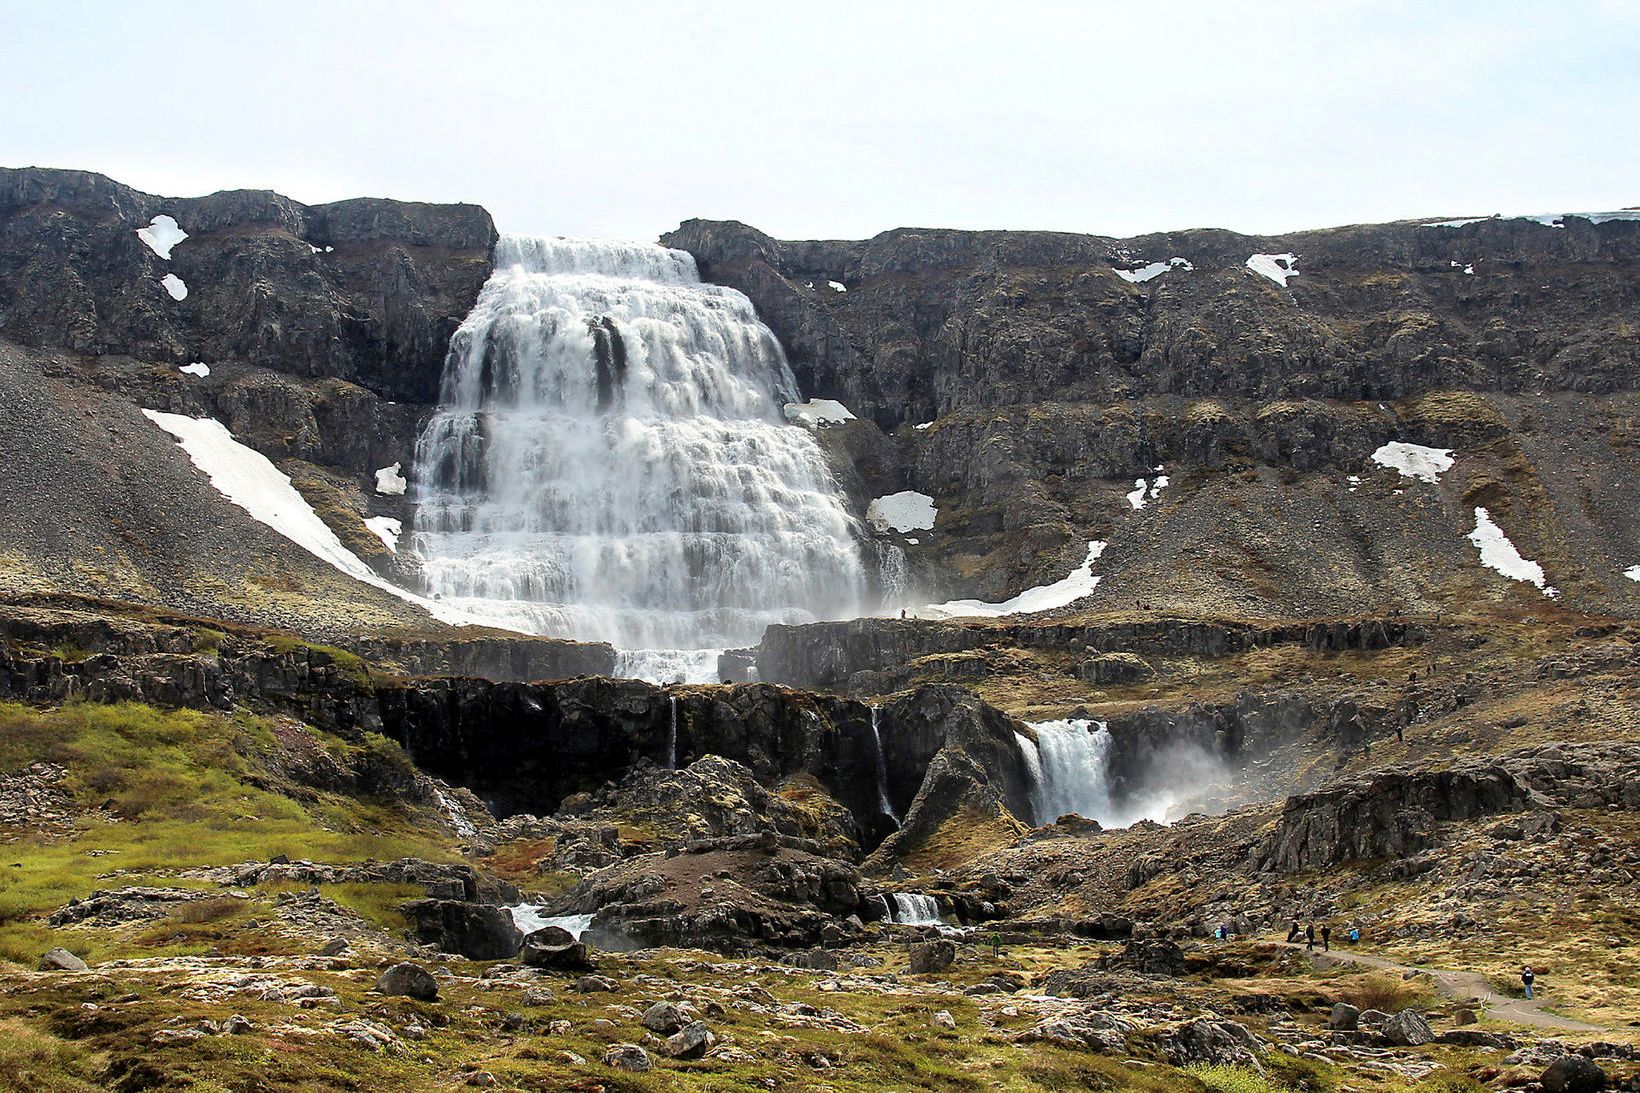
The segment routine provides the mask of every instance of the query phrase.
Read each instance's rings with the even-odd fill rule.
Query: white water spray
[[[936,925],[942,922],[936,900],[929,895],[918,893],[900,893],[893,893],[895,908],[893,919],[895,923],[910,925]]]
[[[821,451],[809,431],[783,422],[781,405],[798,394],[778,343],[740,292],[700,283],[691,255],[653,245],[505,237],[497,245],[495,270],[450,346],[438,410],[417,442],[415,543],[428,592],[504,626],[529,632],[607,641],[649,654],[623,666],[634,674],[677,671],[658,651],[754,645],[767,624],[856,615],[865,583],[857,533]],[[686,665],[692,675],[705,674],[704,653]]]
[[[1210,792],[1230,777],[1224,762],[1196,744],[1181,741],[1150,754],[1140,774],[1113,791],[1110,763],[1111,736],[1104,721],[1067,719],[1030,724],[1037,740],[1016,734],[1021,756],[1032,782],[1031,799],[1035,824],[1051,824],[1063,815],[1073,813],[1095,820],[1108,829],[1125,827],[1144,819],[1168,824],[1193,808],[1207,806]]]
[[[873,705],[870,709],[870,726],[874,746],[875,772],[881,812],[892,821],[897,829],[901,826],[901,820],[895,811],[889,798],[887,778],[886,761],[880,737],[879,727],[880,707]]]

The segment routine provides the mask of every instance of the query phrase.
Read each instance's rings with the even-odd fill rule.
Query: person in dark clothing
[[[1329,925],[1323,925],[1321,929],[1321,935],[1324,951],[1330,951],[1330,935],[1331,931]]]
[[[1290,944],[1295,942],[1301,934],[1301,928],[1300,924],[1297,920],[1293,920],[1289,933],[1285,941]]]
[[[1520,976],[1524,989],[1524,995],[1526,999],[1531,999],[1534,997],[1533,986],[1535,979],[1535,975],[1532,969],[1529,965],[1523,965]]]
[[[1315,942],[1316,932],[1315,925],[1313,923],[1306,925],[1305,934],[1307,943],[1306,948],[1313,950]]]

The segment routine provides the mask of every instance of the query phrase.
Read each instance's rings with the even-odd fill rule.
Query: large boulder
[[[568,972],[585,972],[596,969],[596,963],[590,959],[586,945],[567,931],[557,926],[546,926],[524,937],[518,956],[523,964],[535,968]]]
[[[1570,1054],[1557,1059],[1546,1068],[1539,1079],[1546,1093],[1598,1093],[1607,1086],[1607,1075],[1601,1067],[1585,1056],[1577,1054]]]
[[[667,1055],[677,1059],[688,1060],[701,1058],[717,1042],[717,1038],[704,1022],[696,1020],[690,1023],[666,1039],[664,1050]]]
[[[391,996],[404,996],[427,1002],[435,1001],[438,996],[438,984],[430,972],[413,963],[404,962],[392,966],[385,970],[378,981],[376,989],[383,994]]]
[[[523,937],[506,908],[451,899],[427,899],[406,904],[402,909],[412,923],[412,932],[416,939],[443,952],[454,953],[475,960],[492,960],[509,959],[517,955]]]
[[[61,947],[55,947],[43,954],[38,965],[40,971],[59,971],[78,972],[90,970],[88,964],[75,954]]]
[[[1328,1029],[1340,1031],[1353,1031],[1357,1029],[1359,1020],[1360,1012],[1358,1008],[1348,1003],[1340,1002],[1333,1005],[1327,1024]]]
[[[910,974],[933,974],[947,969],[954,963],[957,951],[955,943],[945,937],[916,944],[910,948]]]
[[[1415,1010],[1409,1008],[1399,1011],[1382,1024],[1382,1032],[1391,1043],[1402,1046],[1419,1046],[1432,1042],[1435,1038],[1433,1031],[1427,1021]]]
[[[1159,1045],[1170,1062],[1180,1066],[1196,1063],[1214,1064],[1254,1064],[1262,1045],[1251,1031],[1235,1021],[1199,1019],[1185,1024],[1159,1038]]]

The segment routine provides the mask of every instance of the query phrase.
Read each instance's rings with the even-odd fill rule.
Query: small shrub
[[[1420,989],[1392,976],[1384,975],[1370,975],[1362,978],[1341,991],[1342,999],[1361,1010],[1377,1010],[1389,1013],[1397,1012],[1412,1004],[1422,993]]]
[[[1200,1081],[1210,1093],[1285,1093],[1285,1087],[1274,1083],[1270,1079],[1249,1067],[1223,1064],[1214,1065],[1194,1064],[1183,1068],[1185,1072]]]

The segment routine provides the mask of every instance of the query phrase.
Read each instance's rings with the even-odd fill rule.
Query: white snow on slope
[[[1193,270],[1193,265],[1187,260],[1180,257],[1175,257],[1166,261],[1153,262],[1134,270],[1114,269],[1117,276],[1131,283],[1144,283],[1174,268],[1178,268],[1188,271]]]
[[[1063,607],[1093,592],[1101,578],[1092,572],[1093,564],[1102,554],[1107,544],[1103,541],[1089,541],[1087,556],[1083,564],[1063,579],[1054,583],[1029,589],[1002,603],[991,603],[975,600],[955,600],[914,609],[910,613],[914,618],[939,619],[958,617],[997,617],[1013,614],[1026,614]]]
[[[869,503],[866,513],[866,520],[875,529],[880,532],[892,529],[903,533],[915,530],[929,530],[933,528],[938,509],[930,496],[913,491],[902,491],[897,493],[877,498]]]
[[[1441,475],[1452,467],[1454,462],[1453,449],[1441,449],[1405,442],[1396,441],[1385,444],[1372,453],[1371,458],[1374,463],[1384,467],[1396,469],[1401,475],[1431,483],[1438,483]]]
[[[1624,571],[1624,576],[1639,583],[1640,581],[1640,565],[1635,565]]]
[[[405,493],[408,485],[407,480],[401,473],[401,462],[396,462],[389,466],[374,471],[376,492],[383,495],[399,496]]]
[[[1153,479],[1148,481],[1143,478],[1135,479],[1135,489],[1126,494],[1127,500],[1134,510],[1140,510],[1150,501],[1155,500],[1170,481],[1168,476],[1159,474]],[[1156,469],[1160,471],[1162,469],[1159,465]]]
[[[164,260],[169,260],[172,248],[189,237],[178,225],[176,220],[168,215],[157,215],[152,218],[149,226],[135,230],[140,239],[155,255]]]
[[[1271,280],[1284,288],[1289,278],[1300,274],[1296,269],[1296,257],[1290,253],[1282,254],[1255,254],[1249,257],[1245,264],[1248,269]]]
[[[180,372],[202,378],[209,376],[211,371],[209,366],[202,362],[195,362],[190,364],[178,367]]]
[[[823,399],[815,399],[807,402],[784,404],[784,412],[788,421],[810,427],[819,427],[840,424],[856,418],[843,404],[835,400]]]
[[[351,577],[424,608],[436,619],[458,625],[475,621],[466,614],[401,589],[380,577],[342,544],[333,531],[323,523],[285,475],[262,454],[237,442],[222,424],[211,418],[193,418],[146,409],[141,412],[177,439],[191,461],[227,499],[302,548]]]
[[[397,543],[402,533],[402,521],[389,517],[373,517],[365,519],[364,524],[382,540],[389,550],[396,553],[397,549]]]
[[[167,274],[161,280],[161,284],[172,298],[177,301],[182,301],[188,296],[188,290],[186,284],[181,278],[174,274]]]
[[[840,293],[844,293],[848,290],[843,283],[833,280],[827,282],[829,288]]]
[[[1475,507],[1476,527],[1467,538],[1479,549],[1481,563],[1510,579],[1532,584],[1551,597],[1558,595],[1557,589],[1546,587],[1544,572],[1539,564],[1521,556],[1516,547],[1490,517],[1488,510],[1483,507]]]
[[[932,421],[919,423],[913,425],[914,430],[922,431],[931,427],[935,423]]]

